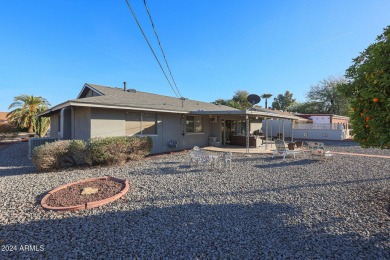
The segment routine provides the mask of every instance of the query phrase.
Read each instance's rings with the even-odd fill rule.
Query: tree
[[[343,85],[342,91],[349,99],[351,103],[351,120],[353,127],[354,139],[360,142],[363,147],[371,147],[390,148],[390,54],[390,26],[388,26],[381,35],[378,36],[375,42],[362,52],[353,60],[353,64],[346,70],[346,76],[349,80],[348,84]]]
[[[211,103],[218,105],[227,105],[228,101],[229,100],[220,99],[218,99],[213,102]]]
[[[248,103],[247,96],[248,98],[249,94],[247,91],[241,90],[237,90],[235,93],[235,94],[232,99],[234,101],[238,103],[239,103],[240,109],[244,110],[248,109],[252,107],[252,105],[249,101]]]
[[[274,109],[281,110],[287,110],[291,108],[295,103],[296,99],[293,99],[293,95],[291,92],[287,91],[286,91],[284,95],[283,94],[279,94],[274,100],[272,104],[272,108]]]
[[[274,95],[267,93],[264,94],[260,97],[264,99],[265,99],[265,108],[268,109],[268,99],[272,97]]]
[[[347,83],[346,79],[341,77],[339,78],[333,77],[329,77],[321,81],[317,84],[312,86],[310,90],[307,94],[308,102],[305,107],[306,109],[308,108],[314,112],[312,113],[332,114],[343,115],[348,116],[350,107],[347,99],[340,90],[341,86]]]
[[[224,100],[226,99],[218,99],[211,103],[213,103],[219,105],[224,105],[232,107],[237,109],[244,110],[245,110],[252,107],[252,104],[247,101],[247,98],[249,94],[247,91],[241,90],[237,90],[234,95],[232,99]]]
[[[34,129],[36,133],[41,138],[45,136],[49,129],[50,125],[50,117],[39,117],[41,118],[36,117],[33,124],[34,125]],[[38,110],[38,114],[47,109],[43,107],[42,107]]]
[[[320,103],[319,102],[315,102],[307,101],[308,102],[296,103],[290,108],[291,113],[292,112],[297,112],[303,114],[313,114],[322,113],[318,111],[321,111],[322,107]]]
[[[34,123],[36,119],[38,112],[45,110],[50,106],[49,102],[45,99],[41,97],[36,97],[23,94],[14,98],[14,102],[10,105],[8,109],[15,108],[13,107],[18,107],[9,113],[8,117],[9,121],[13,122],[19,127],[28,129],[28,133],[33,133],[35,129],[34,128]]]

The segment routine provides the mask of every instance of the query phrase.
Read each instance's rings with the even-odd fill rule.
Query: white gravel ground
[[[1,200],[0,223],[0,259],[15,258],[50,259],[67,258],[106,259],[127,258],[214,259],[218,258],[241,259],[283,259],[287,258],[308,259],[328,258],[335,259],[390,259],[390,159],[343,155],[336,155],[328,161],[318,161],[302,158],[289,158],[283,163],[280,157],[272,159],[270,155],[253,155],[249,158],[235,154],[233,160],[233,171],[203,169],[189,166],[189,154],[185,152],[168,155],[154,156],[136,165],[128,164],[122,167],[101,167],[70,169],[56,172],[36,173],[31,163],[26,157],[27,147],[25,143],[19,143],[0,150],[0,194]],[[56,212],[43,210],[38,203],[45,193],[60,185],[82,179],[107,175],[129,179],[132,188],[127,195],[120,200],[99,208],[74,212]],[[332,151],[390,155],[390,150],[362,149],[353,142],[328,142],[328,149]]]

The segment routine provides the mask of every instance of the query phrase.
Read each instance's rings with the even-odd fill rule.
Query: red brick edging
[[[390,156],[381,155],[367,154],[352,153],[342,152],[336,152],[330,151],[331,154],[339,154],[344,155],[361,156],[368,157],[385,158],[390,159]]]
[[[104,176],[106,177],[93,178],[82,180],[75,182],[66,184],[54,189],[50,191],[45,195],[41,201],[41,206],[46,209],[49,210],[64,211],[77,210],[88,209],[101,206],[114,201],[126,194],[129,189],[129,184],[127,180],[123,179],[116,178],[111,176]],[[95,181],[97,180],[111,180],[119,182],[125,183],[125,187],[118,193],[111,197],[102,200],[89,202],[82,204],[73,206],[59,207],[53,207],[46,204],[46,202],[50,195],[60,190],[73,185],[86,182]]]

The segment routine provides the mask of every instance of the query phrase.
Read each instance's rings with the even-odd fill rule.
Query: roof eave
[[[210,111],[203,110],[201,111],[190,111],[191,114],[206,115],[250,115],[266,117],[278,118],[282,119],[301,120],[301,118],[296,116],[291,115],[283,115],[266,112],[255,111],[247,110],[230,110]]]
[[[91,86],[87,83],[85,83],[78,96],[77,95],[77,99],[79,99],[84,91],[86,89],[84,88],[89,88],[89,89],[94,91],[99,94],[103,96],[104,94],[101,92],[97,90]]]

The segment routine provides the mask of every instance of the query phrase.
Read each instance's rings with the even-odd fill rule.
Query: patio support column
[[[266,122],[265,127],[265,148],[267,151],[268,145],[268,120],[269,119],[265,118]]]
[[[225,145],[226,145],[226,120],[227,119],[223,118],[222,117],[221,122],[223,122],[223,127],[222,125],[223,129],[223,134],[222,132],[223,137],[222,135],[223,140],[222,144]]]
[[[291,120],[291,135],[292,141],[291,139],[292,143],[294,141],[293,136],[293,132],[294,126],[293,128],[294,124],[293,126],[294,122],[294,120]]]
[[[282,122],[282,130],[283,142],[285,139],[285,130],[284,132],[285,126],[284,128],[285,119],[283,119]]]
[[[246,117],[246,154],[249,154],[249,118],[247,114]]]

